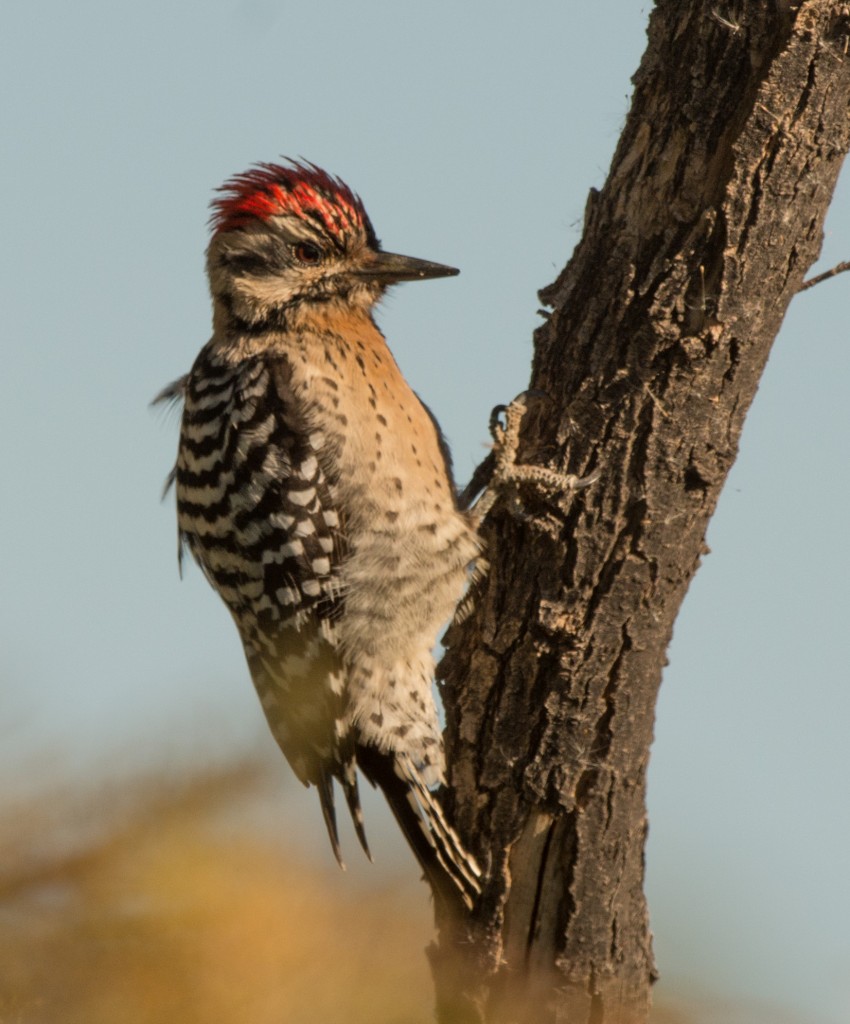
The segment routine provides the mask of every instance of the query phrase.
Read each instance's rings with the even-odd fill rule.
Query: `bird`
[[[445,779],[445,756],[433,690],[435,641],[462,597],[482,547],[474,516],[458,502],[448,447],[433,415],[409,386],[375,321],[375,308],[390,285],[457,275],[456,268],[383,250],[361,199],[343,181],[310,162],[282,158],[282,163],[259,163],[224,182],[213,201],[206,263],[212,302],[212,334],[188,373],[160,392],[157,400],[183,401],[178,457],[168,481],[176,488],[179,562],[187,549],[228,608],[238,630],[253,683],[274,738],[300,781],[316,788],[333,854],[344,868],[335,809],[335,789],[342,790],[359,842],[370,859],[358,787],[358,771],[383,793],[435,894],[471,906],[481,890],[481,870],[446,818],[436,790]]]

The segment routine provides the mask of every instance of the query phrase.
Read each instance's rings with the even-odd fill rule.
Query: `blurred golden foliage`
[[[177,785],[159,780],[133,786],[117,785],[95,798],[61,797],[4,808],[4,828],[0,840],[0,1024],[390,1024],[433,1024],[433,988],[424,949],[432,924],[426,894],[412,883],[414,867],[399,881],[389,880],[375,867],[369,888],[340,873],[328,857],[324,869],[308,863],[302,850],[286,849],[255,822],[234,821],[240,808],[263,797],[265,770],[256,764],[225,767]],[[653,1024],[684,1024],[685,1016],[662,1004],[653,1012]]]
[[[246,835],[221,826],[221,810],[259,782],[260,769],[245,766],[221,771],[171,792],[145,790],[77,811],[89,834],[73,828],[57,807],[19,808],[8,811],[0,847],[0,1021],[4,1024],[160,1024],[168,1023],[313,1024],[426,1024],[432,1020],[433,993],[422,940],[428,933],[427,904],[387,882],[374,888],[328,886],[326,874],[255,830]]]

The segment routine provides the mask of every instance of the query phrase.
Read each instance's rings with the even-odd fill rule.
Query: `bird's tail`
[[[353,739],[349,736],[342,743],[337,751],[337,762],[332,770],[325,764],[320,766],[317,773],[316,780],[323,816],[333,851],[339,866],[345,871],[345,865],[342,855],[338,832],[334,800],[333,778],[337,779],[342,788],[356,834],[361,846],[369,860],[373,860],[366,836],[357,780],[356,763],[356,751]]]
[[[481,870],[476,861],[466,850],[457,834],[449,824],[437,798],[424,783],[413,762],[403,754],[382,751],[371,745],[357,745],[357,763],[370,783],[382,790],[396,819],[436,896],[450,902],[459,898],[470,909],[481,892]]]

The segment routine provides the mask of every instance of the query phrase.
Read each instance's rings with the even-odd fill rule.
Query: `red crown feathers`
[[[305,219],[319,219],[329,233],[337,235],[353,228],[365,229],[371,233],[371,227],[361,200],[346,184],[313,164],[290,161],[288,166],[261,162],[247,171],[231,178],[216,191],[223,194],[211,202],[212,212],[210,223],[214,233],[242,228],[256,218],[263,220],[280,213],[290,213]]]

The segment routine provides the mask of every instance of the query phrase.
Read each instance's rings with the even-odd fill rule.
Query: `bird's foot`
[[[591,485],[601,477],[600,469],[582,477],[539,466],[517,463],[521,424],[528,410],[528,400],[534,393],[525,391],[506,406],[500,405],[494,408],[490,418],[490,430],[494,443],[489,457],[488,476],[480,497],[470,511],[479,526],[500,498],[506,498],[509,511],[519,518],[527,518],[518,489],[520,484],[527,484],[547,494],[571,493]]]

